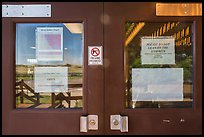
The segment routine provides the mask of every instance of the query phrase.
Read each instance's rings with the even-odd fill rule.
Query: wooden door
[[[201,83],[202,79],[200,74],[202,73],[202,31],[201,33],[202,23],[201,16],[156,16],[156,3],[152,2],[138,2],[124,3],[104,3],[104,16],[107,20],[107,24],[104,25],[104,48],[105,52],[104,59],[106,60],[105,65],[105,126],[105,134],[149,134],[201,134],[202,130],[202,85]],[[140,89],[136,86],[133,87],[133,84],[141,83],[147,85],[152,92],[159,90],[159,85],[157,80],[162,77],[163,70],[175,69],[173,68],[178,68],[184,71],[179,79],[184,80],[181,84],[181,90],[177,89],[176,90],[172,89],[171,94],[175,91],[181,91],[182,96],[179,100],[176,96],[171,99],[168,97],[172,95],[165,92],[172,87],[160,89],[160,93],[167,93],[166,99],[168,100],[152,98],[148,101],[148,94],[144,93],[142,98],[138,91],[144,92],[146,89]],[[170,36],[174,41],[175,55],[173,60],[176,64],[172,64],[168,60],[162,63],[159,61],[153,62],[148,62],[149,53],[145,50],[141,53],[145,40],[150,42],[151,44],[153,39],[160,38],[164,39]],[[128,116],[128,132],[123,133],[118,130],[111,130],[110,119],[110,115],[115,115]],[[164,73],[164,77],[162,81],[168,80],[168,77],[174,73]],[[151,83],[144,83],[150,80],[155,85],[151,87]],[[153,70],[160,70],[158,76]],[[156,52],[153,48],[151,52]],[[155,53],[150,55],[157,55]],[[154,88],[156,84],[157,89]],[[163,56],[163,54],[158,54]],[[144,70],[149,70],[149,72]]]
[[[103,91],[104,87],[103,82],[104,79],[102,66],[88,66],[88,46],[103,46],[103,27],[101,21],[103,7],[102,3],[81,3],[75,2],[71,3],[67,2],[4,2],[3,5],[19,5],[23,8],[27,8],[26,5],[47,4],[51,6],[51,17],[2,17],[2,41],[2,54],[3,76],[2,87],[3,126],[2,130],[4,134],[60,134],[64,135],[71,134],[100,134],[104,133],[103,110]],[[57,70],[51,71],[52,67],[64,67],[69,69],[62,71],[70,73],[64,73],[64,79],[68,78],[68,88],[65,82],[64,86],[69,90],[65,94],[57,93],[45,93],[49,96],[45,96],[44,93],[37,93],[29,83],[34,81],[33,77],[36,78],[32,71],[41,72],[35,67],[41,67],[42,71],[54,73],[58,71],[59,75],[61,72]],[[53,27],[60,27],[63,29],[63,33],[58,33],[61,37],[55,36],[57,37],[48,36],[51,43],[55,43],[61,38],[60,42],[64,43],[62,51],[50,56],[48,52],[41,56],[36,61],[37,55],[35,42],[35,33],[33,30],[38,27],[42,30],[47,27],[53,31],[55,31]],[[98,130],[90,131],[83,133],[80,132],[80,115],[98,115],[99,124],[98,126]],[[67,29],[67,25],[79,25],[83,28],[78,28],[82,32],[73,32]],[[38,39],[45,37],[38,33]],[[38,79],[34,82],[40,82],[37,84],[44,84]],[[53,44],[52,46],[54,47],[49,50],[58,49]],[[77,50],[77,46],[80,47],[80,53],[75,50]],[[56,59],[54,63],[49,63],[53,61],[52,59]],[[76,65],[79,61],[81,65]],[[49,68],[44,68],[49,64]],[[80,91],[80,94],[74,94]],[[26,73],[22,73],[24,69]],[[65,61],[66,57],[68,61]],[[81,80],[75,80],[75,78]],[[73,62],[75,59],[75,64]],[[51,35],[52,33],[47,34]]]
[[[51,4],[51,17],[2,17],[2,48],[3,80],[2,85],[3,129],[2,127],[3,134],[60,134],[64,135],[75,134],[79,134],[83,135],[90,134],[132,134],[136,135],[143,134],[201,134],[202,104],[202,80],[201,75],[202,63],[202,22],[201,17],[191,16],[155,16],[156,3],[152,2],[114,3],[94,3],[42,2],[31,2],[27,3],[21,2],[4,2],[5,5],[20,4],[24,5],[35,4]],[[162,50],[171,54],[162,64],[160,59],[153,62],[147,62],[147,58],[152,56],[141,57],[141,50],[145,42],[153,43],[152,38],[156,40],[161,39],[163,43],[170,39],[171,50]],[[45,76],[47,72],[63,74],[64,81],[60,84],[68,88],[68,92],[64,93],[56,92],[41,93],[39,88],[35,88],[46,81],[39,82],[39,78],[44,79],[51,75]],[[80,132],[80,116],[98,115],[98,130],[90,130],[84,133]],[[103,54],[103,65],[89,65],[88,58],[89,46],[102,46]],[[115,115],[128,116],[128,132],[122,132],[119,130],[112,130],[110,119],[111,115]],[[57,51],[57,55],[49,56],[50,51],[46,51],[40,56],[39,41],[45,45],[52,43],[57,43],[53,39],[63,40],[63,50]],[[159,94],[164,92],[164,98],[157,99],[154,94],[150,102],[148,96],[138,97],[138,86],[132,86],[142,81],[151,91],[151,94],[159,90]],[[56,33],[56,28],[59,31],[63,29],[63,33],[57,33],[60,37],[44,36],[44,30],[52,30],[50,34]],[[177,90],[172,90],[172,86],[167,85],[177,80],[181,83],[173,86]],[[153,48],[153,56],[166,58],[163,52],[159,56]],[[82,32],[76,32],[68,27],[78,26]],[[159,80],[168,81],[162,85],[158,84]],[[50,50],[57,48],[51,44]],[[50,37],[50,40],[45,41],[46,37]],[[54,72],[52,67],[57,67]],[[175,95],[169,94],[175,91]],[[55,59],[54,63],[50,58]],[[150,85],[147,81],[153,82]],[[136,75],[140,75],[140,80]],[[66,61],[60,59],[67,59]],[[165,73],[168,71],[172,73]],[[160,78],[163,76],[167,78]],[[65,81],[67,85],[63,84]]]

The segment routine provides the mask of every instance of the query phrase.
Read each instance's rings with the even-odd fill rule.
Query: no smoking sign
[[[88,65],[103,65],[103,59],[102,56],[103,58],[102,53],[102,46],[88,46]]]

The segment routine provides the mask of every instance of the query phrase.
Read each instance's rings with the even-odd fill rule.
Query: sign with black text
[[[35,92],[39,93],[40,92],[67,92],[68,90],[68,67],[35,67],[34,70],[34,81],[35,89],[34,87]]]
[[[168,36],[162,36],[158,37],[142,37],[141,40],[141,62],[143,65],[148,64],[175,64],[175,41],[174,37]]]

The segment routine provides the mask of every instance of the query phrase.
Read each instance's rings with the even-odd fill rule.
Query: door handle
[[[98,130],[98,115],[90,115],[86,116],[81,116],[80,119],[80,132],[88,132],[88,130]]]
[[[122,132],[128,132],[128,116],[115,115],[111,115],[110,118],[110,126],[111,130],[120,130]]]

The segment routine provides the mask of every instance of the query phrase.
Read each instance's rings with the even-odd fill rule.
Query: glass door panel
[[[83,82],[84,60],[83,51],[84,47],[83,38],[83,23],[17,23],[16,26],[16,92],[15,90],[16,98],[16,108],[83,108]]]
[[[125,101],[126,108],[165,108],[169,107],[174,108],[187,108],[192,107],[193,97],[193,55],[192,30],[192,22],[126,22],[125,26],[126,32],[126,39],[124,49],[124,71],[125,81],[126,89],[125,87],[126,103]]]

